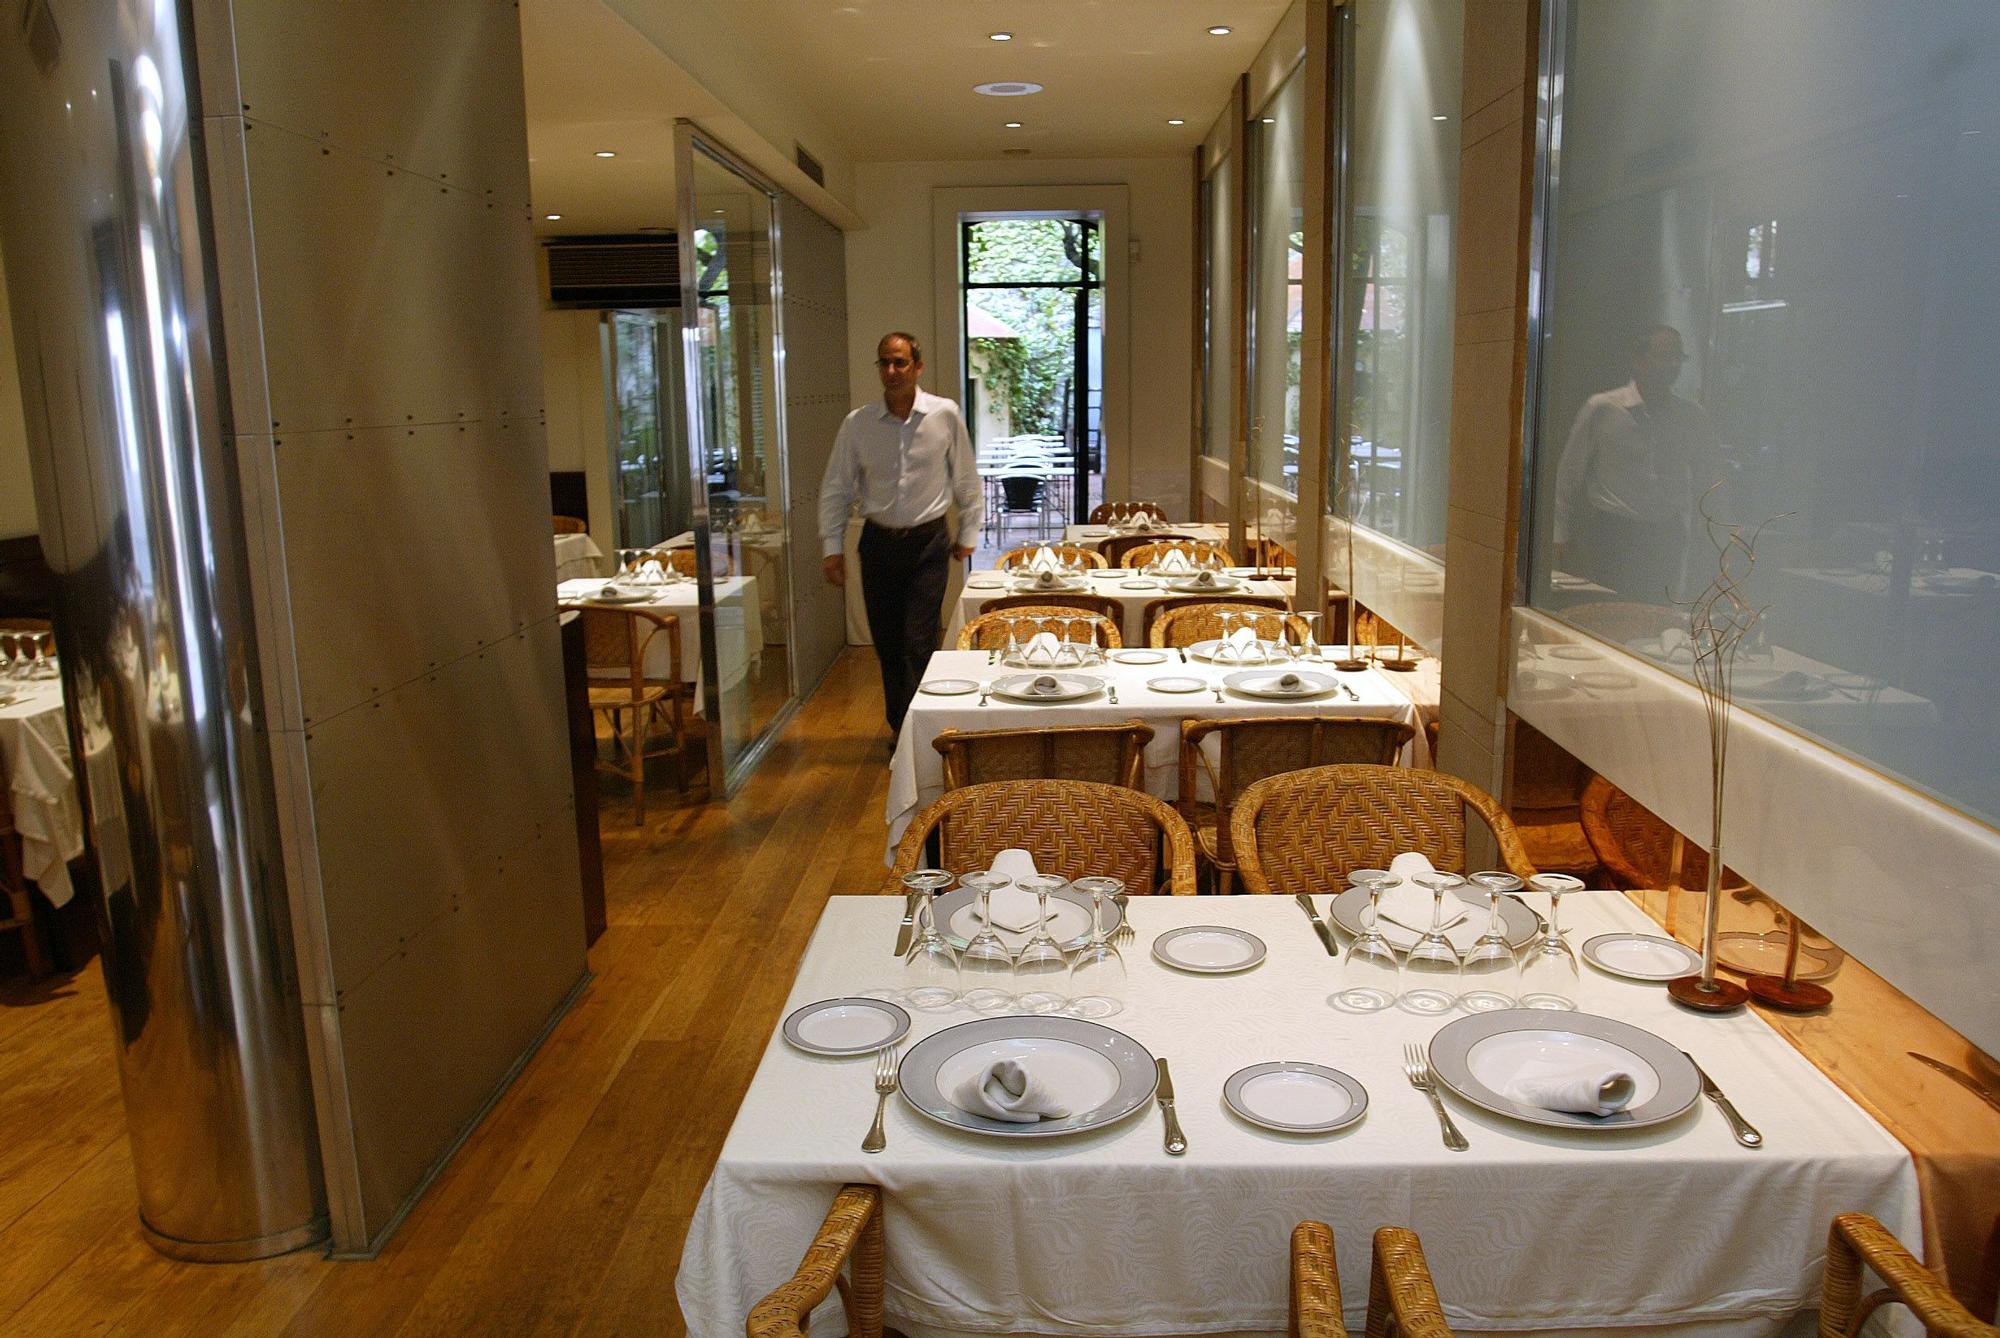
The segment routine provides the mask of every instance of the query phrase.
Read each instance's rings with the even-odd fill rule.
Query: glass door
[[[741,779],[794,702],[783,408],[779,259],[774,191],[684,123],[677,134],[682,291],[679,324],[688,426],[687,473],[691,480],[692,526],[700,580],[699,648],[711,775],[719,793]]]
[[[692,507],[679,408],[682,381],[675,352],[679,312],[669,309],[610,311],[604,321],[606,392],[612,430],[611,482],[617,548],[642,548],[692,540]]]

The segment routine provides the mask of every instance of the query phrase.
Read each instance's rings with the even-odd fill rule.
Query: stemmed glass
[[[1472,874],[1469,881],[1486,891],[1489,903],[1486,929],[1468,952],[1461,968],[1461,1003],[1469,1012],[1492,1011],[1515,1007],[1519,993],[1520,969],[1514,952],[1507,940],[1500,912],[1501,895],[1519,890],[1522,886],[1521,879],[1504,871],[1484,871]]]
[[[954,881],[950,872],[935,868],[917,870],[902,877],[903,886],[921,897],[918,904],[918,936],[904,957],[902,977],[905,997],[913,1006],[930,1011],[946,1010],[958,1001],[961,985],[958,955],[936,924],[935,895]]]
[[[1099,1018],[1113,1015],[1123,1009],[1127,986],[1127,972],[1122,956],[1105,931],[1104,908],[1106,900],[1124,891],[1124,881],[1111,876],[1088,876],[1075,880],[1072,886],[1092,897],[1092,924],[1089,942],[1076,954],[1071,966],[1070,1005],[1067,1011],[1072,1015],[1085,1018]]]
[[[1299,613],[1297,616],[1306,624],[1306,637],[1298,651],[1298,658],[1316,660],[1321,659],[1317,634],[1318,623],[1324,614],[1316,611]]]
[[[1550,909],[1546,928],[1528,948],[1522,960],[1520,1005],[1524,1007],[1562,1010],[1576,1008],[1580,971],[1575,955],[1563,938],[1559,926],[1559,905],[1562,894],[1583,888],[1582,880],[1571,875],[1548,873],[1533,875],[1528,882],[1529,888],[1549,895]]]
[[[1088,665],[1093,660],[1090,652],[1095,640],[1090,615],[1072,615],[1064,620],[1064,644],[1072,648],[1069,653],[1074,663],[1081,665]]]
[[[1010,885],[1011,879],[989,871],[968,873],[960,877],[959,885],[974,892],[979,912],[980,928],[959,955],[961,1002],[979,1012],[1003,1012],[1014,1004],[1014,957],[991,924],[990,899],[994,891]]]
[[[0,677],[16,680],[22,678],[22,668],[20,662],[20,634],[10,631],[0,630],[0,658],[5,658],[4,670],[0,670]]]
[[[1218,663],[1230,662],[1238,657],[1232,638],[1241,615],[1237,611],[1224,610],[1218,613],[1219,637],[1214,657]]]
[[[44,681],[56,678],[58,673],[53,656],[53,634],[46,631],[36,631],[32,636],[36,657],[35,661],[27,675],[31,679]]]
[[[1051,874],[1036,874],[1017,879],[1017,885],[1036,896],[1038,909],[1036,931],[1015,958],[1013,975],[1016,991],[1016,1006],[1021,1011],[1032,1014],[1056,1013],[1067,1006],[1070,968],[1066,956],[1048,931],[1048,902],[1051,894],[1069,886],[1067,879]]]
[[[1443,871],[1415,875],[1414,881],[1433,895],[1433,911],[1430,926],[1405,955],[1399,977],[1398,1003],[1409,1011],[1431,1015],[1447,1012],[1458,1002],[1462,960],[1444,932],[1443,900],[1445,893],[1464,885],[1464,877]]]
[[[1335,996],[1335,1002],[1344,1009],[1357,1012],[1374,1012],[1387,1008],[1397,999],[1399,980],[1399,963],[1394,950],[1380,930],[1379,901],[1383,894],[1400,883],[1399,876],[1380,870],[1361,870],[1350,876],[1369,891],[1369,902],[1361,933],[1349,946],[1344,972],[1344,986]]]
[[[1002,663],[1013,664],[1018,662],[1023,650],[1019,637],[1023,620],[1011,617],[1005,620],[1005,641],[1001,653]]]

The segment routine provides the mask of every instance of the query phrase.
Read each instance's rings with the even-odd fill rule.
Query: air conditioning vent
[[[679,270],[677,241],[673,234],[559,237],[546,242],[549,277],[549,300],[556,306],[574,308],[650,308],[678,306]]]
[[[823,166],[816,157],[795,141],[795,161],[797,166],[818,185],[825,186],[825,174]]]

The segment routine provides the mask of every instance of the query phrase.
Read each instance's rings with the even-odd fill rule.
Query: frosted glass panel
[[[1297,487],[1300,408],[1300,348],[1303,281],[1304,71],[1295,69],[1264,109],[1252,119],[1250,141],[1254,149],[1250,382],[1250,475],[1255,480],[1296,496]]]
[[[2000,8],[1984,0],[1884,6],[1855,0],[1749,0],[1651,5],[1574,0],[1565,41],[1559,159],[1533,447],[1531,602],[1686,674],[1670,643],[1686,618],[1678,606],[1715,572],[1695,507],[1718,479],[1713,508],[1730,521],[1783,517],[1766,532],[1747,594],[1769,612],[1739,667],[1738,702],[1871,763],[1990,823],[2000,815],[2000,343]]]
[[[1238,222],[1235,204],[1236,158],[1230,157],[1222,160],[1202,183],[1204,315],[1203,362],[1203,454],[1225,461],[1229,459],[1236,429],[1237,413],[1232,381],[1239,307],[1231,248]]]

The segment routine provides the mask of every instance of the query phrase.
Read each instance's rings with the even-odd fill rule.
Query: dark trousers
[[[888,529],[869,522],[864,525],[858,547],[867,620],[881,670],[888,725],[898,732],[931,653],[938,647],[940,609],[947,584],[951,541],[943,518],[906,530]]]

